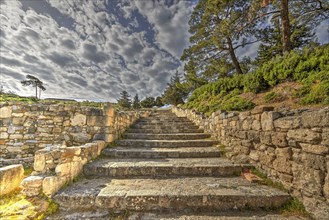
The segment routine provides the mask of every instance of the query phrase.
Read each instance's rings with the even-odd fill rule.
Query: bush
[[[303,87],[296,91],[295,96],[302,98],[301,104],[327,104],[329,99],[328,87],[329,77],[329,44],[311,48],[305,48],[300,51],[293,51],[283,56],[278,56],[259,67],[252,72],[244,75],[235,74],[231,77],[221,78],[215,82],[208,83],[196,89],[191,95],[187,102],[184,106],[188,108],[194,108],[199,111],[207,113],[220,109],[227,110],[244,110],[253,107],[253,103],[243,99],[238,96],[242,91],[247,92],[259,93],[282,82],[289,81],[296,81],[303,84]],[[275,93],[270,93],[264,97],[266,102],[280,99],[282,96]]]
[[[282,95],[278,93],[274,92],[271,92],[267,93],[264,97],[265,102],[267,103],[280,100],[282,97]]]

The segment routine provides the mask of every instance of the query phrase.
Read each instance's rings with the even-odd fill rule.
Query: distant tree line
[[[137,109],[144,108],[161,107],[164,105],[160,96],[156,97],[147,97],[142,100],[140,100],[138,95],[137,93],[131,101],[130,94],[126,91],[125,90],[120,93],[120,97],[117,101],[118,105],[124,109]]]

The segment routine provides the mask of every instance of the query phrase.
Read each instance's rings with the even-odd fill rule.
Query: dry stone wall
[[[290,193],[300,199],[304,204],[307,210],[317,219],[323,219],[329,215],[329,108],[317,110],[273,111],[273,108],[269,106],[260,106],[250,111],[240,113],[220,111],[214,113],[208,117],[193,110],[175,107],[171,110],[179,116],[185,116],[204,129],[225,146],[226,155],[233,161],[242,162],[248,162],[264,172],[272,179],[281,182]]]
[[[90,142],[94,140],[103,140],[108,143],[114,140],[136,120],[142,115],[148,114],[148,112],[136,111],[132,111],[118,112],[108,104],[102,109],[59,104],[29,104],[8,102],[6,103],[0,103],[0,166],[6,165],[12,163],[31,162],[36,151],[41,149],[54,147],[54,145],[65,146],[73,146],[82,145]]]

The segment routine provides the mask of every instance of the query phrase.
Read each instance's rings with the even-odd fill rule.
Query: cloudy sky
[[[182,65],[179,60],[183,50],[188,46],[188,20],[197,0],[180,1],[174,0],[82,0],[0,0],[0,74],[1,84],[6,91],[10,90],[18,94],[26,96],[34,95],[34,90],[30,87],[22,87],[20,81],[25,79],[25,75],[30,74],[36,76],[44,82],[47,89],[42,96],[46,97],[95,100],[100,101],[115,101],[122,90],[127,90],[133,97],[137,92],[141,98],[148,96],[159,96],[164,90],[167,83],[176,70],[182,72]],[[248,54],[253,52],[255,48],[244,48],[243,53]]]

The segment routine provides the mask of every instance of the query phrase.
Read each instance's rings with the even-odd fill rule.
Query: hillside
[[[269,104],[273,105],[277,108],[315,108],[329,105],[329,44],[321,46],[305,48],[299,51],[292,51],[291,53],[276,57],[248,74],[235,74],[230,77],[221,78],[215,82],[208,83],[194,90],[184,107],[188,108],[192,108],[204,113],[209,114],[217,110],[234,110],[241,111],[251,109],[257,105]]]

